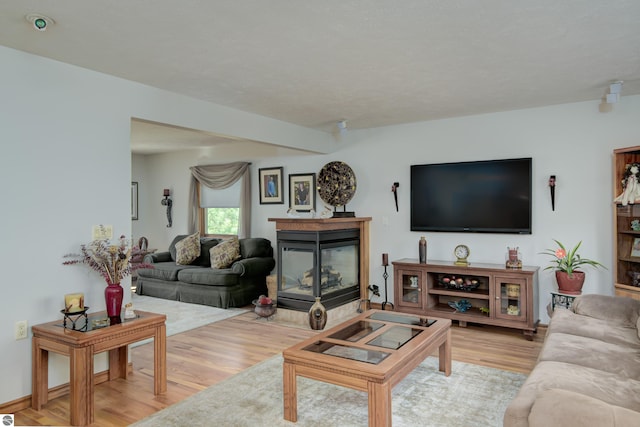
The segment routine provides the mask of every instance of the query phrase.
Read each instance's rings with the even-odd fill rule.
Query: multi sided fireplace
[[[322,302],[329,309],[355,300],[368,298],[369,274],[369,231],[370,217],[333,218],[268,218],[275,223],[277,232],[277,303],[280,308],[302,311],[308,311],[318,295]]]
[[[323,305],[329,309],[360,299],[360,258],[360,229],[344,229],[342,230],[308,231],[277,231],[278,260],[278,292],[277,296],[278,306],[283,308],[308,312],[316,297],[320,297]]]

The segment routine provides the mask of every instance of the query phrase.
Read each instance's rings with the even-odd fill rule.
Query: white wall
[[[148,233],[150,226],[172,235],[177,229],[165,229],[164,211],[160,209],[161,188],[170,187],[173,175],[184,177],[187,171],[175,172],[167,165],[167,175],[157,171],[157,180],[150,181],[136,170],[132,171],[132,158],[130,150],[130,120],[134,117],[186,127],[266,141],[272,144],[324,151],[334,145],[330,135],[258,116],[218,106],[0,46],[0,139],[2,146],[0,161],[0,182],[4,184],[2,213],[0,224],[0,262],[5,296],[0,314],[0,377],[4,380],[0,392],[0,404],[31,395],[31,340],[14,340],[14,324],[27,319],[29,326],[62,318],[63,298],[66,293],[83,292],[91,312],[104,310],[104,284],[97,274],[82,266],[62,266],[63,254],[78,251],[81,244],[91,240],[91,226],[98,224],[112,224],[115,235],[133,235],[130,212],[130,182],[137,179],[140,184],[140,215],[155,219],[150,225],[139,221],[135,226],[136,234]],[[68,358],[52,354],[50,360],[49,387],[68,382]],[[97,357],[96,370],[106,369],[106,358],[104,354]],[[183,190],[176,188],[176,201],[184,206]],[[186,220],[179,214],[176,219],[178,224]]]

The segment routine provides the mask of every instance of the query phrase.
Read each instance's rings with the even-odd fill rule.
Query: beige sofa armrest
[[[592,294],[585,294],[577,297],[572,304],[572,310],[577,314],[583,315],[607,321],[614,322],[626,327],[636,327],[640,313],[640,301],[625,297],[611,296]]]
[[[635,427],[640,425],[640,413],[621,407],[612,405],[592,397],[566,390],[556,389],[550,389],[540,392],[531,410],[529,417],[529,427],[563,427],[572,426],[595,427]]]

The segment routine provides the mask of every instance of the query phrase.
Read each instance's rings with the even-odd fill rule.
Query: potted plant
[[[601,267],[607,269],[604,265],[596,261],[581,257],[577,252],[582,242],[581,240],[574,248],[567,250],[562,243],[554,239],[559,248],[555,249],[546,249],[542,254],[553,256],[552,264],[544,269],[556,269],[555,274],[560,294],[561,293],[572,295],[580,295],[585,278],[585,273],[579,269],[581,266],[588,265],[596,268]]]

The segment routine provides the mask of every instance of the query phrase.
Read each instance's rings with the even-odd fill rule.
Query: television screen
[[[531,234],[532,190],[532,158],[527,158],[514,159],[417,165],[411,165],[410,223],[412,231],[507,233],[518,234]]]

